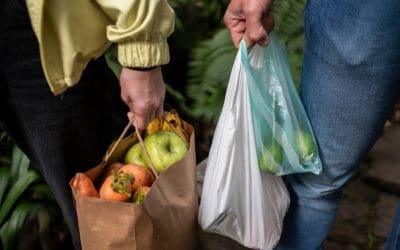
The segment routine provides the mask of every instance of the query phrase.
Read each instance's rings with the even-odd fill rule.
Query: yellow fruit
[[[183,125],[181,120],[177,112],[176,111],[172,111],[170,112],[166,115],[165,120],[167,120],[169,124],[173,125],[175,127],[182,127]]]
[[[158,118],[156,118],[152,120],[148,125],[146,129],[146,135],[148,135],[152,133],[157,132],[159,129],[160,131],[161,125],[161,120]]]

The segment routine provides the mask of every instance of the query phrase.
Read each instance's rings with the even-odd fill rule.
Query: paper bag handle
[[[140,134],[139,129],[137,129],[136,123],[134,117],[132,119],[131,118],[121,134],[116,141],[111,149],[106,154],[104,158],[104,162],[108,162],[108,160],[111,156],[117,146],[120,142],[125,136],[132,124],[134,128],[136,135],[143,150],[147,162],[150,167],[151,172],[152,172],[156,179],[158,175],[145,147],[143,141],[142,137]]]

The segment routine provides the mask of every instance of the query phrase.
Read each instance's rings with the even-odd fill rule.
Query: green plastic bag
[[[256,45],[251,49],[249,55],[244,40],[240,46],[241,56],[247,84],[249,89],[249,96],[252,115],[256,147],[259,166],[262,171],[281,176],[286,174],[308,172],[319,174],[322,168],[317,145],[312,129],[290,73],[288,63],[286,50],[284,44],[277,39],[274,34],[270,34],[270,44],[266,48]]]

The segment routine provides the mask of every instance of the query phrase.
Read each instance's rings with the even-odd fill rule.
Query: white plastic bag
[[[226,93],[224,105],[216,127],[208,159],[202,187],[202,192],[198,218],[200,226],[204,231],[216,233],[232,238],[246,247],[260,249],[272,249],[278,242],[281,234],[283,219],[289,205],[289,195],[281,177],[261,172],[258,163],[257,157],[248,89],[246,85],[246,76],[242,65],[240,51],[236,57],[232,70]],[[253,50],[248,59],[253,66],[259,64],[260,58],[257,54],[257,48]]]

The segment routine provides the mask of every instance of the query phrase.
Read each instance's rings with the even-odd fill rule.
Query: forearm
[[[118,61],[122,66],[131,67],[146,68],[165,64],[169,62],[169,50],[167,42],[167,38],[170,36],[174,29],[174,21],[175,19],[174,12],[165,0],[159,0],[143,1],[139,0],[127,1],[97,0],[102,9],[112,19],[114,24],[107,27],[107,37],[109,41],[118,44]]]

